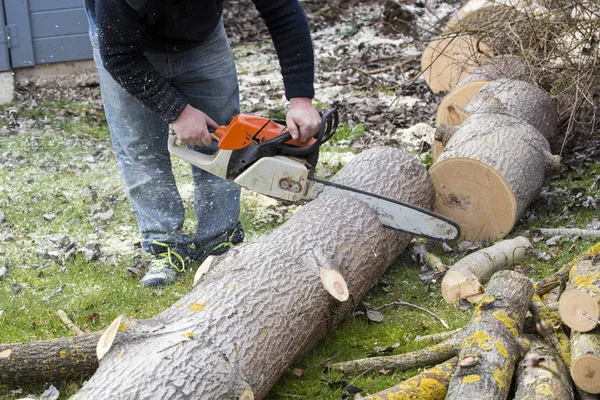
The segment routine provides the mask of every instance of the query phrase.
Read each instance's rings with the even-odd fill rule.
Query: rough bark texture
[[[536,293],[541,296],[560,286],[565,286],[569,278],[569,273],[571,269],[579,260],[590,259],[594,257],[598,254],[600,254],[600,243],[596,243],[596,244],[584,252],[575,257],[574,259],[565,265],[552,275],[542,280],[535,285]]]
[[[487,294],[478,305],[470,322],[466,329],[458,359],[458,367],[451,380],[446,399],[450,400],[479,399],[506,399],[511,385],[514,368],[520,356],[520,343],[523,324],[533,290],[532,285],[526,277],[513,271],[502,271],[495,274],[488,285]]]
[[[530,203],[536,198],[544,184],[547,166],[553,161],[548,142],[537,130],[518,118],[503,114],[477,113],[466,120],[450,139],[447,146],[429,171],[436,189],[436,211],[456,221],[461,227],[463,235],[468,239],[500,239],[507,235]]]
[[[508,269],[513,269],[515,264],[519,263],[526,258],[527,250],[532,247],[528,240],[524,237],[518,237],[513,239],[501,241],[490,247],[479,250],[463,258],[454,264],[445,275],[441,285],[442,294],[447,303],[456,303],[462,298],[468,299],[475,296],[481,295],[484,291],[483,286],[497,271]]]
[[[13,385],[40,381],[49,382],[58,382],[76,377],[89,375],[95,371],[98,365],[96,354],[96,346],[100,337],[101,333],[94,333],[77,336],[45,341],[38,341],[26,343],[0,344],[0,384],[8,384]]]
[[[533,230],[534,233],[538,233],[547,238],[555,236],[562,236],[572,238],[578,237],[590,240],[600,240],[600,230],[594,230],[574,228],[542,228]]]
[[[597,330],[593,332],[585,333],[573,332],[571,339],[571,350],[572,356],[571,371],[571,375],[576,385],[585,392],[596,394],[600,393],[600,334]]]
[[[369,396],[363,397],[363,400],[412,400],[416,399],[441,400],[445,398],[447,391],[449,382],[456,368],[457,360],[455,357],[446,362],[424,371],[416,376],[385,390]]]
[[[572,329],[581,332],[586,332],[596,328],[599,324],[598,320],[600,317],[600,262],[595,263],[591,260],[581,260],[574,265],[570,272],[570,278],[566,288],[562,294],[559,301],[559,312],[564,323]]]
[[[457,355],[461,339],[460,335],[455,335],[444,342],[423,349],[408,353],[397,355],[367,358],[337,363],[330,365],[330,369],[340,371],[346,374],[352,374],[361,373],[367,371],[376,371],[383,368],[388,369],[395,369],[400,371],[434,364],[443,362]]]
[[[534,294],[531,299],[530,310],[536,325],[536,330],[540,335],[544,337],[547,342],[551,344],[556,352],[560,357],[565,365],[570,365],[571,361],[571,355],[569,339],[563,329],[561,321],[558,313],[549,310],[538,295]]]
[[[465,109],[470,114],[481,113],[501,113],[511,115],[521,119],[530,124],[550,142],[556,135],[558,128],[558,119],[556,106],[546,92],[537,86],[526,82],[512,79],[500,79],[492,82],[484,87],[473,97]]]
[[[96,373],[72,399],[156,398],[185,399],[233,399],[246,389],[251,389],[257,399],[262,399],[281,375],[300,354],[316,344],[352,310],[363,295],[408,244],[411,237],[385,229],[377,218],[364,204],[353,198],[324,194],[298,211],[288,222],[253,242],[244,244],[215,259],[209,269],[188,295],[160,314],[125,331],[139,332],[148,323],[155,327],[153,332],[135,336],[126,343],[118,343],[104,356]],[[377,148],[362,153],[340,171],[335,181],[429,208],[433,199],[433,189],[423,165],[399,149]],[[349,300],[340,304],[321,285],[318,267],[320,263],[336,269],[345,277],[350,294]]]
[[[562,360],[558,356],[551,347],[546,344],[542,339],[536,336],[527,337],[531,344],[528,352],[518,366],[516,376],[516,388],[515,399],[524,400],[546,400],[550,399],[563,400],[574,400],[574,395],[573,388],[568,371]]]

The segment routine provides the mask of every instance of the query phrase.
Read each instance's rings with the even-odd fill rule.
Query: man
[[[144,286],[166,285],[176,281],[176,271],[183,271],[187,261],[226,251],[230,245],[243,241],[244,233],[238,218],[240,210],[240,190],[236,185],[193,167],[194,195],[194,211],[198,221],[196,232],[192,235],[182,233],[184,208],[174,180],[167,144],[169,123],[180,141],[206,154],[214,154],[217,148],[208,131],[208,127],[222,125],[239,112],[239,92],[234,61],[222,23],[223,0],[85,0],[95,61],[98,69],[102,96],[114,150],[128,197],[136,216],[142,237],[142,248],[152,256],[150,269],[142,280]],[[312,105],[314,72],[313,49],[306,15],[298,0],[252,0],[267,25],[280,61],[286,96],[291,102],[286,118],[289,131],[295,139],[307,141],[319,130],[320,116]]]

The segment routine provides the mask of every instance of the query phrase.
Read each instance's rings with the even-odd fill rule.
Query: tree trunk
[[[503,114],[491,114],[477,113],[470,117],[458,128],[449,141],[447,146],[430,170],[430,174],[436,190],[436,211],[452,219],[460,225],[463,236],[471,240],[498,240],[507,235],[526,208],[538,195],[544,183],[547,169],[556,160],[551,155],[548,142],[537,130],[518,118]]]
[[[96,356],[96,346],[100,337],[101,333],[94,333],[77,336],[45,341],[37,341],[26,343],[0,344],[0,384],[16,385],[40,381],[47,382],[59,382],[76,377],[90,375],[96,370],[98,363]]]
[[[288,222],[251,243],[245,243],[214,259],[209,269],[188,295],[160,314],[118,333],[117,338],[126,331],[131,340],[118,343],[104,356],[96,373],[72,399],[152,398],[187,399],[232,399],[251,392],[256,399],[263,398],[284,372],[298,356],[315,345],[349,313],[390,264],[408,245],[410,237],[384,228],[378,218],[361,202],[353,198],[325,193],[298,211]],[[424,166],[413,157],[394,148],[379,148],[362,152],[336,175],[335,181],[428,208],[433,202],[433,189]],[[350,296],[346,302],[339,302],[323,288],[318,267],[335,268],[346,280]],[[153,325],[152,331],[143,330],[146,325]]]
[[[442,295],[447,302],[453,304],[458,303],[460,299],[466,299],[474,303],[481,299],[485,290],[483,286],[491,277],[495,273],[501,270],[509,269],[513,269],[515,264],[519,263],[526,258],[527,250],[533,248],[526,237],[518,237],[516,238],[502,241],[492,246],[473,253],[461,259],[452,266],[445,275],[441,285]]]
[[[442,363],[388,389],[362,398],[364,400],[411,400],[416,399],[439,400],[444,400],[447,392],[449,382],[456,368],[457,360],[455,357],[446,362]]]
[[[572,267],[569,280],[566,288],[560,297],[559,304],[559,312],[564,323],[572,329],[579,332],[587,332],[597,327],[599,323],[600,313],[600,262],[593,263],[593,260],[581,260]]]
[[[478,305],[470,322],[466,329],[458,359],[458,367],[451,380],[446,400],[506,399],[510,390],[514,368],[520,356],[520,338],[525,317],[534,288],[526,277],[513,271],[500,271],[493,276],[488,286],[487,294]]]
[[[573,332],[571,338],[571,353],[572,357],[571,368],[571,375],[576,385],[585,392],[596,394],[600,393],[600,334],[597,330],[593,332],[585,333]]]
[[[516,388],[515,399],[524,400],[545,400],[549,399],[562,400],[574,400],[574,395],[573,388],[567,368],[552,348],[545,343],[542,339],[536,336],[530,336],[526,338],[531,342],[529,350],[519,364],[516,376]]]

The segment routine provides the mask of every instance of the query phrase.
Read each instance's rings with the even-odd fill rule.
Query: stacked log
[[[555,164],[548,142],[536,129],[526,122],[516,117],[501,113],[476,113],[468,118],[454,133],[449,140],[446,147],[429,171],[436,190],[436,212],[446,216],[458,223],[465,238],[472,240],[497,240],[506,236],[531,202],[536,198],[544,184],[547,170]]]

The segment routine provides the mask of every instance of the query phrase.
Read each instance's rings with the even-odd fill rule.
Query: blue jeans
[[[130,95],[115,81],[105,69],[99,54],[97,33],[93,22],[90,17],[90,35],[94,51],[94,57],[98,71],[102,97],[114,151],[126,192],[135,214],[143,240],[141,248],[151,253],[160,253],[165,249],[152,243],[163,242],[183,252],[188,251],[193,255],[194,249],[202,251],[212,248],[237,227],[240,210],[240,188],[231,181],[224,180],[192,166],[194,189],[194,210],[197,220],[196,234],[185,234],[181,231],[184,223],[184,206],[173,175],[170,154],[167,148],[168,124]],[[146,51],[145,55],[155,68],[186,96],[190,105],[203,111],[220,125],[226,124],[231,117],[239,113],[239,91],[234,59],[221,22],[213,33],[198,46],[185,51],[173,52],[158,52]],[[218,147],[214,146],[194,148],[206,154],[214,154]]]

